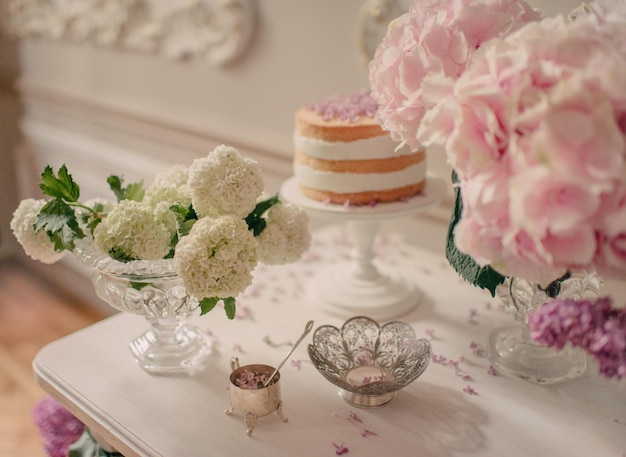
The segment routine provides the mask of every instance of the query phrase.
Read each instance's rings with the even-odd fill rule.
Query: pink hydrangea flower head
[[[464,71],[474,52],[484,43],[494,38],[501,38],[529,22],[538,20],[540,15],[523,0],[415,0],[407,13],[392,21],[369,66],[369,77],[372,96],[380,106],[377,115],[382,125],[395,140],[404,142],[414,148],[419,147],[418,130],[421,122],[425,115],[451,93],[454,83]]]

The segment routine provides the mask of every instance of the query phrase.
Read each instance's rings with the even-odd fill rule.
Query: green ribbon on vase
[[[471,284],[480,288],[489,290],[492,296],[495,296],[497,286],[503,283],[506,278],[488,265],[482,267],[470,256],[459,251],[454,242],[454,229],[461,218],[463,207],[461,192],[459,186],[455,186],[454,190],[455,196],[455,203],[448,228],[446,250],[446,257],[449,263],[462,278]],[[459,182],[455,170],[452,173],[452,181],[454,185]]]

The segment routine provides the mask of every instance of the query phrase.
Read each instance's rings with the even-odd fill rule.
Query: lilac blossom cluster
[[[243,389],[252,390],[263,388],[266,381],[268,377],[266,373],[257,373],[250,370],[244,369],[240,375],[235,380],[235,384],[239,387]]]
[[[534,341],[561,349],[565,344],[570,343],[574,346],[582,348],[596,359],[599,364],[599,372],[608,378],[614,378],[621,379],[626,377],[626,308],[615,308],[610,297],[603,297],[594,300],[554,299],[541,306],[538,311],[528,315],[529,327]]]
[[[355,122],[362,117],[374,117],[378,109],[378,105],[371,97],[370,92],[367,90],[345,96],[335,96],[321,102],[308,104],[307,108],[321,116],[323,120],[328,121],[334,119],[338,119],[348,122]]]
[[[55,400],[50,397],[47,397],[37,403],[33,411],[33,419],[39,430],[42,437],[44,447],[48,456],[53,457],[66,457],[70,446],[78,440],[84,431],[84,425],[73,415]]]

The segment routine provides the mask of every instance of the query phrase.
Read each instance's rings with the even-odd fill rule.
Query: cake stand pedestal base
[[[351,238],[354,243],[354,251],[350,261],[333,264],[315,274],[308,286],[309,299],[328,313],[339,317],[348,318],[359,315],[382,321],[397,318],[408,313],[418,306],[421,298],[421,292],[413,279],[396,269],[378,269],[375,261],[374,242],[382,221],[394,218],[415,215],[432,207],[441,201],[446,194],[447,186],[443,180],[433,177],[428,177],[423,192],[406,201],[381,204],[375,206],[347,207],[340,205],[329,205],[309,199],[300,192],[295,178],[290,178],[281,187],[281,199],[302,206],[310,215],[330,220],[346,222]]]
[[[419,304],[421,293],[413,281],[396,270],[378,269],[373,262],[375,255],[373,248],[374,239],[379,229],[379,222],[365,221],[348,221],[348,227],[355,245],[353,260],[335,264],[317,273],[308,285],[308,294],[315,302],[319,302],[321,308],[333,315],[340,317],[351,317],[357,315],[364,315],[376,320],[386,320],[401,316],[411,311]]]
[[[418,306],[421,296],[419,289],[406,278],[393,272],[389,275],[381,274],[379,278],[373,281],[363,280],[349,273],[352,265],[348,263],[342,263],[321,272],[315,276],[308,286],[308,294],[314,300],[319,302],[321,308],[330,314],[340,317],[349,317],[357,315],[364,315],[376,320],[385,320],[399,317],[408,313]]]

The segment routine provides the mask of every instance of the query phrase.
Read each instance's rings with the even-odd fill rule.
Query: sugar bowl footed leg
[[[244,421],[246,425],[247,426],[246,431],[247,436],[251,436],[253,430],[257,420],[257,416],[253,413],[248,412],[244,414]]]
[[[277,414],[280,419],[284,422],[288,422],[288,418],[284,415],[282,408],[282,401],[279,401],[276,411]]]

